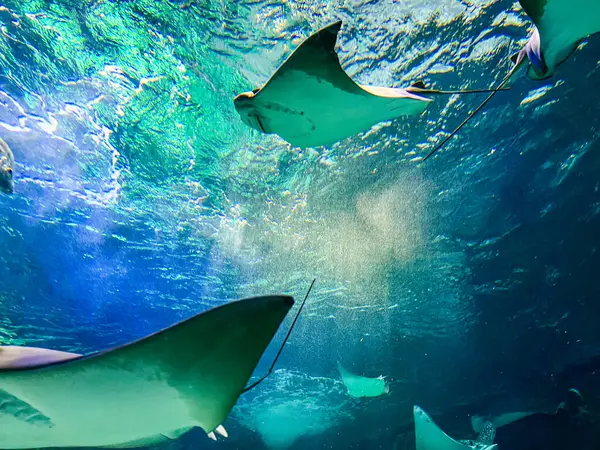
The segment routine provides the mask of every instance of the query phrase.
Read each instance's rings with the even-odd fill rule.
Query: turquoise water
[[[440,90],[495,86],[511,68],[508,57],[525,44],[532,25],[517,3],[453,1],[216,2],[47,0],[43,1],[5,1],[0,8],[0,134],[16,154],[15,195],[0,195],[0,335],[3,344],[30,345],[84,353],[123,344],[226,301],[271,293],[287,293],[300,300],[314,277],[318,282],[271,378],[239,400],[226,424],[230,438],[215,443],[196,431],[167,446],[249,448],[409,448],[414,403],[435,416],[491,410],[547,409],[555,406],[566,387],[554,380],[569,368],[598,356],[598,169],[598,38],[586,40],[552,79],[535,83],[519,73],[508,92],[501,92],[433,160],[419,161],[483,99],[477,96],[440,97],[420,116],[389,121],[329,147],[299,150],[276,136],[259,134],[242,123],[233,106],[233,96],[261,85],[306,36],[336,19],[344,20],[336,51],[346,72],[360,84],[401,87],[421,78]],[[359,400],[348,396],[337,369],[338,360],[353,373],[368,377],[386,376],[390,395]],[[264,373],[283,338],[281,331],[256,372]],[[472,438],[472,430],[456,425],[454,432]],[[595,384],[586,384],[588,401],[593,403]]]

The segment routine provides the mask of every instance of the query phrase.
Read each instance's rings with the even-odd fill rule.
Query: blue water
[[[473,439],[468,416],[492,411],[553,410],[569,387],[578,387],[593,414],[600,400],[594,365],[577,368],[600,355],[599,301],[600,233],[600,108],[597,97],[600,38],[592,35],[549,80],[534,83],[522,74],[432,160],[418,161],[477,104],[481,97],[440,98],[420,117],[395,120],[327,148],[299,151],[275,136],[260,135],[244,125],[233,109],[233,96],[263,83],[296,45],[313,31],[337,19],[344,19],[338,51],[344,69],[359,83],[400,87],[422,78],[435,87],[447,89],[490,87],[503,78],[510,65],[506,58],[525,43],[532,24],[511,2],[341,2],[160,2],[6,1],[0,12],[0,135],[12,148],[17,159],[14,196],[0,195],[0,336],[2,344],[27,345],[85,353],[124,344],[227,301],[254,295],[286,293],[300,300],[314,277],[318,282],[272,376],[240,400],[225,424],[230,438],[214,443],[197,429],[165,448],[411,449],[412,405],[419,404],[453,435]],[[337,360],[354,373],[369,377],[386,376],[391,394],[371,399],[349,398],[337,370]],[[265,373],[282,340],[290,315],[256,371]]]

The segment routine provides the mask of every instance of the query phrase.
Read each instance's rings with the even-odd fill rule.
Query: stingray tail
[[[498,91],[503,90],[505,85],[514,73],[519,66],[517,63],[508,73],[505,77],[496,88],[490,90],[491,93],[487,96],[485,100],[462,121],[448,136],[431,151],[423,158],[423,162],[428,159],[434,154],[442,148],[448,141],[460,131],[462,127],[468,123],[494,96]]]
[[[430,92],[433,94],[450,95],[460,94],[458,95],[465,94],[471,94],[490,93],[494,93],[501,91],[507,91],[511,88],[501,87],[500,86],[496,88],[486,89],[482,89],[460,90],[454,90],[446,91],[442,90],[434,91]]]
[[[272,373],[277,362],[280,356],[287,341],[290,336],[306,302],[306,301],[309,296],[316,281],[314,278],[311,283],[296,315],[289,329],[287,334],[284,339],[279,350],[266,374],[250,385],[244,388],[242,393],[246,393],[261,383]]]
[[[412,93],[421,94],[432,94],[445,95],[468,94],[493,93],[500,91],[505,91],[511,89],[500,86],[496,88],[486,89],[448,90],[429,89],[422,81],[418,81],[413,83],[406,90]]]

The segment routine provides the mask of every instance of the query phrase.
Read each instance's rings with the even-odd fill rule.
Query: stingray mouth
[[[247,118],[247,124],[258,131],[260,131],[264,133],[268,133],[264,128],[262,124],[261,117],[256,114],[252,115],[248,115]]]
[[[248,126],[254,129],[263,133],[267,133],[267,131],[263,128],[262,123],[260,118],[255,111],[247,111],[244,113],[240,112],[240,116],[243,122]]]
[[[243,122],[248,126],[260,132],[267,133],[263,126],[261,118],[253,104],[252,100],[253,93],[245,93],[237,96],[234,100],[234,105]],[[247,94],[251,94],[252,96],[247,96]]]

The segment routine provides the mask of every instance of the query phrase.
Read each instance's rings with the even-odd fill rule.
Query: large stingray
[[[450,437],[435,424],[430,416],[422,409],[415,405],[413,409],[413,413],[415,425],[416,450],[498,450],[498,445],[487,442],[460,442]]]
[[[138,341],[111,350],[84,356],[39,348],[17,347],[0,347],[0,449],[13,449],[64,447],[104,447],[123,448],[144,446],[175,438],[196,425],[207,432],[222,431],[221,425],[243,391],[262,354],[293,304],[293,298],[285,296],[265,296],[233,302],[207,311]]]
[[[234,105],[245,124],[261,132],[269,134],[274,133],[293,145],[302,148],[329,145],[368,129],[377,123],[406,115],[421,114],[432,100],[418,94],[445,94],[490,92],[490,90],[454,91],[427,90],[422,82],[418,82],[405,89],[359,85],[352,80],[341,67],[335,47],[342,22],[338,21],[319,30],[303,41],[271,77],[262,88],[235,96]]]
[[[521,65],[529,60],[527,73],[530,79],[541,80],[551,77],[554,73],[557,66],[563,62],[575,51],[581,40],[593,34],[600,32],[600,1],[596,0],[519,0],[521,6],[534,23],[535,28],[525,47],[512,56],[513,67],[494,91],[456,128],[423,159],[426,160],[440,149],[479,111],[488,103],[498,90],[501,90]]]
[[[521,450],[537,449],[554,450],[574,449],[581,450],[598,450],[600,443],[600,434],[591,416],[583,416],[574,411],[570,411],[566,408],[561,407],[554,413],[536,413],[511,422],[497,429],[495,435],[495,440],[500,449]]]

